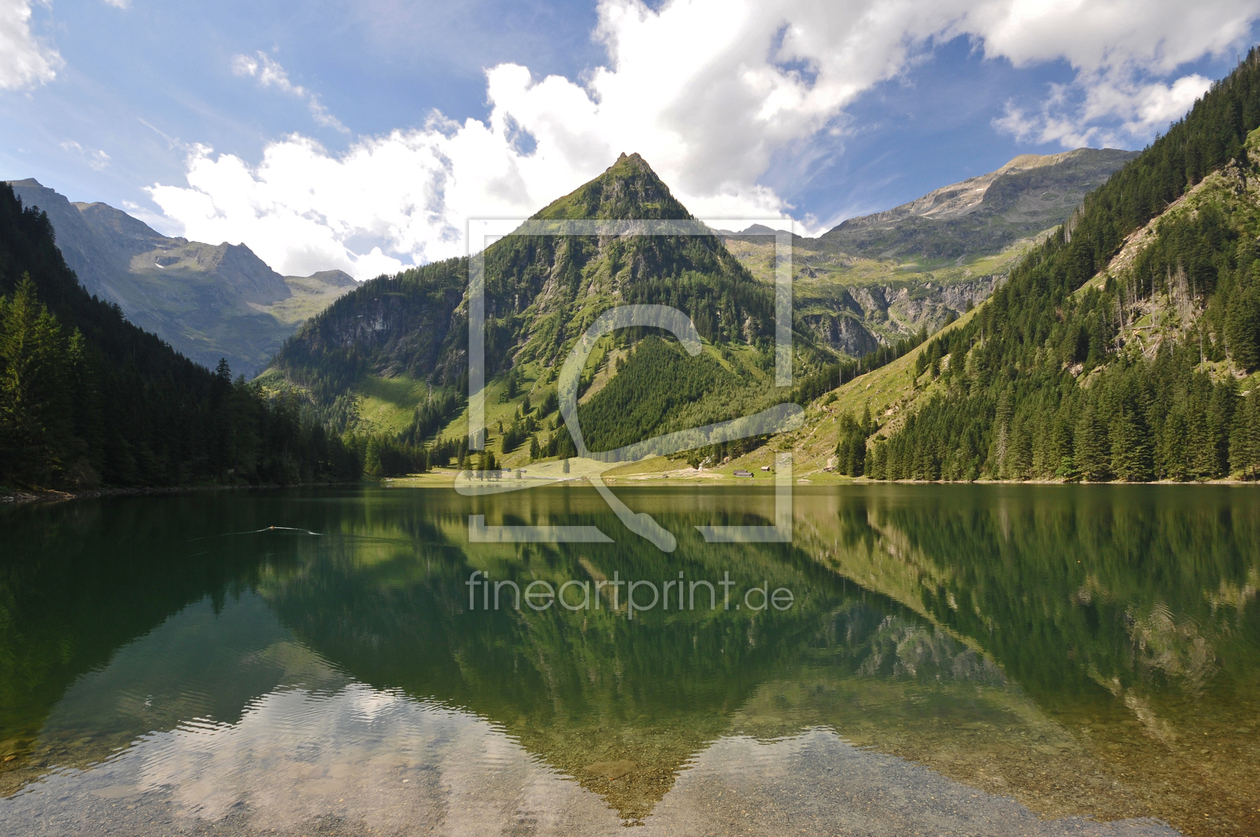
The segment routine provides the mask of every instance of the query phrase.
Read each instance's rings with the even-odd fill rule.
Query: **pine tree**
[[[379,478],[384,475],[384,471],[381,459],[381,442],[377,437],[373,436],[368,440],[365,452],[364,465],[364,473],[368,476],[374,478]]]
[[[1107,428],[1098,418],[1093,404],[1089,403],[1085,407],[1076,425],[1074,436],[1075,440],[1074,461],[1081,478],[1090,481],[1104,481],[1110,477],[1109,469],[1111,454]]]
[[[1166,417],[1157,452],[1157,458],[1159,462],[1159,477],[1179,481],[1189,479],[1191,473],[1188,452],[1187,442],[1189,429],[1184,407],[1180,404],[1175,404]]]
[[[1121,405],[1113,420],[1111,430],[1111,470],[1118,479],[1134,482],[1149,481],[1153,476],[1153,454],[1148,427],[1140,411],[1130,404]]]
[[[1257,468],[1260,464],[1260,395],[1254,387],[1244,398],[1235,413],[1230,442],[1230,466],[1232,471],[1239,474],[1245,479],[1254,479],[1257,474]]]
[[[869,457],[870,462],[867,471],[870,478],[876,480],[883,480],[888,478],[886,469],[887,451],[888,446],[886,442],[875,443],[871,450]]]
[[[72,384],[74,379],[74,353],[81,350],[81,341],[70,341],[65,338],[56,319],[38,299],[35,287],[29,276],[23,276],[11,300],[0,296],[0,463],[5,471],[23,474],[27,481],[47,483],[54,479],[70,454],[74,421]]]
[[[1260,364],[1260,287],[1253,278],[1241,291],[1234,294],[1228,304],[1226,318],[1226,335],[1233,360],[1239,366],[1248,371],[1256,369]]]
[[[1209,475],[1213,478],[1227,477],[1229,470],[1229,461],[1228,456],[1230,432],[1232,427],[1235,408],[1238,401],[1236,383],[1232,377],[1212,387],[1208,408],[1207,423],[1211,445],[1211,471]]]
[[[1056,411],[1050,432],[1048,443],[1048,452],[1046,457],[1049,474],[1061,478],[1072,479],[1080,476],[1073,457],[1073,420],[1071,414],[1071,404],[1066,402]]]
[[[837,458],[837,469],[839,473],[857,477],[863,475],[865,468],[866,442],[867,434],[863,426],[870,421],[868,409],[861,424],[846,412],[840,418],[837,445],[835,451]]]
[[[1032,463],[1032,446],[1033,440],[1029,422],[1025,414],[1021,412],[1012,422],[1010,435],[1007,445],[1007,456],[1002,468],[1002,477],[1010,479],[1026,479],[1030,474]]]
[[[1005,388],[1001,393],[998,399],[994,421],[994,447],[992,455],[992,459],[995,475],[1001,477],[1005,475],[1008,449],[1010,445],[1011,435],[1011,423],[1014,415],[1013,394],[1011,388]]]
[[[1186,415],[1186,443],[1187,475],[1192,478],[1210,478],[1215,472],[1215,456],[1214,447],[1207,424],[1206,405],[1202,400],[1196,399],[1190,402]]]

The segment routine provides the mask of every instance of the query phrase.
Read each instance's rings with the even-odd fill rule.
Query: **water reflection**
[[[797,492],[794,545],[707,546],[684,533],[673,555],[639,542],[563,546],[466,544],[467,514],[486,514],[489,524],[563,522],[606,526],[607,508],[593,492],[556,489],[513,498],[461,498],[438,491],[301,492],[120,500],[5,512],[0,611],[0,793],[0,823],[60,822],[65,833],[89,832],[93,816],[136,810],[134,830],[180,830],[199,822],[233,833],[316,824],[331,830],[593,833],[632,822],[663,831],[706,833],[901,833],[914,827],[944,833],[1159,833],[1162,826],[1132,821],[1105,827],[1036,816],[1160,817],[1187,833],[1247,833],[1254,830],[1260,621],[1256,614],[1258,506],[1249,492],[1208,488],[876,488]],[[469,611],[465,582],[472,570],[518,582],[608,578],[734,578],[741,589],[765,583],[797,593],[791,611],[650,611],[629,622],[624,611]],[[681,534],[705,523],[764,523],[774,510],[768,491],[635,490],[632,504]]]

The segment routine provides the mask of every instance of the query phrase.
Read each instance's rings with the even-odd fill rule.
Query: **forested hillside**
[[[67,266],[56,245],[51,223],[43,212],[24,208],[9,185],[0,183],[0,484],[32,487],[159,486],[163,485],[277,483],[357,478],[361,468],[357,455],[318,425],[301,422],[296,401],[270,398],[258,387],[233,378],[226,362],[214,373],[181,356],[156,337],[127,322],[118,307],[90,297]]]
[[[915,387],[932,391],[919,408],[873,435],[865,471],[881,479],[1049,478],[1134,481],[1254,476],[1260,463],[1260,399],[1251,376],[1260,361],[1260,145],[1250,133],[1260,126],[1260,53],[1253,51],[1232,75],[1212,88],[1181,121],[1086,199],[1083,206],[1052,238],[1032,252],[975,317],[929,342],[918,358]]]
[[[763,405],[773,395],[773,288],[753,277],[714,235],[510,236],[484,251],[489,448],[500,457],[513,453],[512,463],[571,451],[572,445],[558,419],[556,385],[559,368],[576,340],[602,312],[617,304],[660,303],[688,312],[706,345],[704,357],[670,365],[671,375],[660,375],[659,362],[674,359],[677,352],[660,341],[636,352],[644,333],[623,331],[605,340],[595,352],[583,381],[582,424],[594,447],[619,445],[633,432],[637,441],[672,428],[736,417],[750,404]],[[401,444],[414,445],[440,437],[451,441],[437,446],[438,459],[463,460],[456,438],[467,432],[456,420],[467,402],[468,259],[454,259],[364,283],[304,326],[285,346],[266,380],[300,387],[333,428],[381,432],[403,410],[410,421],[393,425]],[[537,213],[538,220],[612,219],[695,220],[638,155],[623,155],[606,173]],[[801,337],[797,363],[806,372],[835,357]],[[638,405],[631,417],[622,407],[629,388]]]

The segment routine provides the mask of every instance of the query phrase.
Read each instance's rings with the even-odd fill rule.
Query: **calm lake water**
[[[479,499],[437,489],[216,492],[37,505],[0,511],[0,834],[626,834],[859,834],[1210,835],[1260,832],[1260,488],[1190,486],[876,486],[797,489],[792,544],[705,544],[696,525],[769,523],[775,511],[772,492],[746,486],[617,489],[619,497],[678,536],[678,550],[665,554],[623,527],[593,490],[560,487]],[[597,525],[614,544],[469,544],[469,515],[493,525]],[[534,604],[569,581],[565,602],[535,611],[502,585],[499,610],[474,577],[535,590]],[[630,613],[619,580],[674,582],[658,606]],[[764,606],[776,589],[791,592],[790,607]],[[678,608],[679,575],[696,600]]]

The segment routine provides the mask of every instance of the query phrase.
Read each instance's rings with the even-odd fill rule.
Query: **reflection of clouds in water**
[[[1179,833],[1162,824],[1142,819],[1103,824],[1077,818],[1044,821],[1013,799],[992,796],[910,762],[851,746],[829,729],[817,728],[767,744],[742,735],[722,738],[696,757],[693,768],[680,776],[674,788],[655,809],[646,829],[650,834],[845,834],[891,837],[908,834],[979,835],[1024,835],[1028,837],[1054,837],[1071,834],[1080,837],[1166,837]]]
[[[419,832],[434,826],[449,834],[491,834],[531,809],[554,807],[614,820],[596,799],[581,805],[582,789],[563,780],[482,719],[356,684],[325,697],[297,689],[275,692],[257,700],[237,725],[212,728],[185,727],[155,737],[136,748],[141,764],[137,785],[143,790],[167,787],[182,814],[216,820],[243,801],[253,813],[251,827],[277,830],[330,813],[389,834],[405,824]]]
[[[237,724],[190,722],[171,732],[150,734],[104,766],[52,775],[17,797],[0,801],[0,824],[26,834],[34,828],[61,834],[93,834],[106,820],[128,834],[200,831],[208,825],[240,822],[223,833],[302,833],[316,818],[339,817],[354,833],[473,835],[516,833],[564,835],[625,834],[621,821],[599,796],[540,762],[490,722],[462,712],[354,683],[331,694],[293,688],[275,691],[253,702]],[[1043,821],[1012,800],[992,797],[919,766],[851,746],[828,729],[812,729],[790,738],[765,743],[743,736],[726,736],[697,754],[644,824],[642,835],[710,834],[851,833],[889,835],[919,832],[988,835],[1164,835],[1176,833],[1150,822],[1099,824],[1078,820]]]

